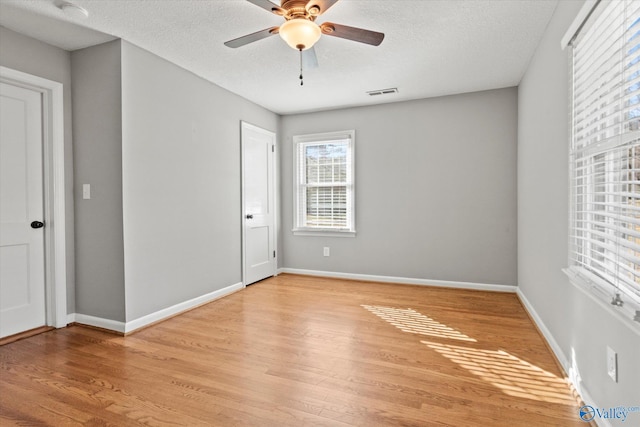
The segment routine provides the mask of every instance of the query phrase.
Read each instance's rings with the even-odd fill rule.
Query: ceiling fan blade
[[[268,0],[246,0],[249,2],[270,12],[281,16],[287,13],[286,12],[286,11],[280,7],[281,6],[275,4]]]
[[[385,35],[382,33],[333,23],[327,22],[320,25],[323,34],[327,35],[351,40],[376,46],[380,45],[383,40]]]
[[[318,67],[318,60],[314,46],[310,48],[302,51],[302,64],[305,69],[314,69]]]
[[[339,0],[310,0],[305,7],[307,11],[313,16],[318,16],[324,13]]]
[[[245,45],[268,37],[273,35],[278,34],[279,27],[272,27],[260,31],[237,38],[226,42],[224,44],[229,47],[233,48],[237,48]]]

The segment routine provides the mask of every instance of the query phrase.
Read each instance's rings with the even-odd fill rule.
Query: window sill
[[[562,270],[568,277],[571,284],[597,303],[606,311],[610,313],[631,329],[631,330],[640,336],[640,322],[634,320],[636,310],[640,310],[640,306],[629,300],[629,297],[624,298],[625,302],[622,307],[610,304],[610,302],[613,296],[610,288],[598,283],[597,278],[593,280],[580,272],[580,269],[573,267],[569,267]]]
[[[307,236],[330,237],[355,237],[356,233],[355,231],[351,231],[345,230],[345,231],[326,229],[293,229],[292,231],[294,235],[299,236]]]

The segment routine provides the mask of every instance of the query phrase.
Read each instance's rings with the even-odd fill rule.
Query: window
[[[640,2],[628,0],[599,3],[572,43],[572,86],[573,90],[572,137],[570,154],[571,170],[571,195],[570,276],[590,287],[604,291],[611,303],[640,320],[640,293],[640,39]]]
[[[294,206],[294,234],[350,236],[355,235],[354,210],[354,144],[355,130],[320,134],[294,136],[295,161]]]

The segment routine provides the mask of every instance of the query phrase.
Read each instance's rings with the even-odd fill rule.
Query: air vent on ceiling
[[[386,95],[389,94],[398,93],[398,89],[396,88],[389,88],[387,89],[377,90],[373,91],[369,91],[366,93],[370,96]]]

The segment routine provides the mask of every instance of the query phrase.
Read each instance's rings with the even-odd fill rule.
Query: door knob
[[[30,224],[33,229],[38,229],[44,227],[44,223],[39,221],[34,221]]]
[[[246,217],[246,219],[253,219],[253,215],[251,214],[247,214]]]

